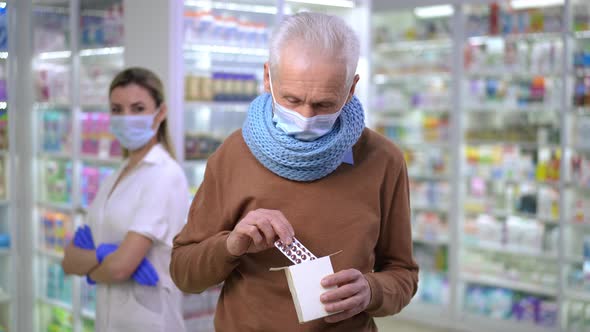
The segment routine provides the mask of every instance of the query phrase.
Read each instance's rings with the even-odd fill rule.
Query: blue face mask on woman
[[[118,140],[120,142],[121,146],[131,151],[133,151],[145,146],[156,133],[152,127],[157,113],[153,114],[141,115],[111,115],[110,120],[110,131]]]
[[[276,127],[282,130],[287,134],[290,135],[299,140],[306,141],[313,141],[329,133],[332,129],[344,106],[343,104],[339,111],[331,114],[319,115],[307,118],[298,113],[279,104],[274,96],[272,85],[272,79],[269,72],[269,79],[271,94],[273,97],[273,120],[276,124]]]

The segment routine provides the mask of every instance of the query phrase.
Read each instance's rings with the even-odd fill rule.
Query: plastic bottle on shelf
[[[225,39],[226,39],[228,45],[235,46],[239,45],[239,41],[238,36],[239,38],[238,27],[238,21],[235,17],[231,17],[231,16],[226,18],[226,25],[225,29],[226,29],[225,33],[226,35]]]
[[[267,48],[268,43],[269,39],[269,33],[267,28],[265,24],[263,23],[259,23],[255,25],[256,31],[256,41],[257,39],[256,47],[261,48]]]
[[[118,33],[119,33],[118,28],[118,20],[117,16],[118,14],[114,6],[110,6],[106,11],[101,18],[102,20],[102,26],[101,28],[103,36],[103,43],[98,44],[100,45],[113,46],[117,44],[119,38]]]
[[[196,39],[192,42],[204,43],[208,44],[216,42],[215,37],[215,33],[217,28],[217,20],[215,16],[209,11],[202,12],[196,17],[198,20],[196,23],[197,28],[196,31]]]
[[[248,31],[248,24],[249,24],[247,20],[244,16],[240,16],[237,21],[237,25],[236,38],[237,46],[242,47],[248,47],[247,43]]]
[[[251,47],[256,47],[257,43],[257,31],[256,24],[251,22],[244,24],[245,36],[246,34],[245,41],[245,46],[248,47],[253,48]]]
[[[99,158],[103,158],[105,159],[111,157],[110,153],[111,141],[113,140],[113,136],[110,131],[109,126],[110,120],[110,115],[107,113],[98,113],[98,118],[97,139],[98,141],[97,154]]]
[[[89,154],[90,149],[89,144],[90,144],[88,134],[90,130],[90,127],[88,113],[83,113],[80,115],[81,119],[82,130],[81,135],[81,150],[82,154]]]
[[[213,94],[212,96],[212,100],[217,101],[223,101],[224,99],[223,92],[224,94],[224,83],[225,77],[224,73],[219,72],[215,72],[213,73],[212,74],[212,90]]]

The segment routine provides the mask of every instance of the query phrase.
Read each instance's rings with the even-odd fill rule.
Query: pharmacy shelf
[[[394,107],[389,106],[382,108],[375,106],[373,108],[374,112],[373,115],[380,118],[392,116],[400,116],[409,115],[415,113],[441,114],[446,114],[450,112],[451,106],[443,106],[445,105],[437,106],[415,106],[409,105],[405,107],[398,106]]]
[[[494,78],[517,79],[524,79],[537,77],[539,76],[547,78],[552,78],[559,79],[564,73],[553,71],[536,71],[518,70],[496,69],[479,69],[467,70],[466,74],[466,78],[470,79],[473,78]]]
[[[87,309],[82,309],[80,313],[81,317],[88,320],[96,320],[96,315],[95,311],[94,311]]]
[[[517,179],[495,178],[487,176],[488,177],[484,176],[486,181],[491,182],[497,183],[505,185],[526,185],[534,187],[551,187],[556,189],[560,188],[561,184],[559,180],[551,180],[539,181],[535,179]],[[470,178],[474,176],[469,176],[466,178]],[[481,175],[477,177],[482,177]]]
[[[71,159],[73,158],[71,153],[67,152],[50,152],[42,151],[38,153],[38,156],[43,159]]]
[[[532,294],[542,295],[554,297],[557,296],[557,286],[549,286],[507,279],[499,277],[467,272],[463,272],[460,277],[463,282],[472,283],[505,288]]]
[[[54,210],[67,213],[72,213],[76,210],[71,204],[63,203],[48,202],[42,201],[38,201],[37,204],[40,208],[46,208],[44,209]]]
[[[422,204],[416,204],[412,203],[411,206],[411,210],[415,211],[424,212],[431,212],[441,214],[448,214],[449,212],[448,208],[437,206],[428,205]]]
[[[277,15],[277,10],[276,6],[263,5],[257,4],[253,4],[234,2],[221,1],[199,0],[184,0],[184,6],[187,7],[208,8],[231,11],[246,12],[260,14]]]
[[[583,77],[590,76],[590,68],[577,68],[573,70],[573,76]]]
[[[94,112],[105,113],[109,113],[110,111],[108,104],[108,100],[107,102],[106,100],[104,104],[84,104],[80,105],[82,112]]]
[[[467,114],[494,113],[503,115],[507,115],[523,113],[558,113],[558,106],[553,107],[544,105],[531,105],[523,106],[513,105],[491,104],[486,104],[484,103],[480,105],[474,105],[466,106]]]
[[[450,80],[451,76],[449,72],[436,72],[428,71],[424,70],[424,72],[414,73],[397,73],[379,74],[375,75],[373,80],[374,84],[381,85],[385,85],[399,83],[407,83],[407,81],[424,80],[433,80],[435,79]]]
[[[574,34],[575,38],[580,39],[590,39],[590,30],[585,30],[583,31],[576,31]]]
[[[562,34],[558,32],[538,32],[534,33],[515,33],[500,35],[491,35],[471,36],[467,38],[467,41],[473,44],[481,44],[486,42],[489,40],[495,40],[502,39],[508,41],[531,40],[551,40],[560,39],[562,36]]]
[[[583,255],[566,255],[564,259],[566,263],[575,264],[583,264],[584,260],[584,259]]]
[[[505,146],[516,146],[520,148],[529,149],[547,148],[550,149],[559,149],[560,145],[550,143],[544,144],[546,143],[539,143],[532,141],[529,142],[525,141],[513,141],[491,140],[469,139],[466,139],[464,144],[467,146],[496,146],[500,145]]]
[[[64,256],[64,253],[62,252],[58,252],[54,250],[44,249],[45,248],[41,248],[37,250],[39,254],[45,257],[47,257],[53,260],[63,260]]]
[[[511,247],[498,244],[488,243],[469,243],[465,243],[465,247],[472,250],[479,250],[496,253],[508,255],[529,257],[534,258],[541,260],[556,261],[558,258],[556,253],[550,253],[544,252],[537,250],[527,250],[520,248],[511,248]]]
[[[247,112],[250,102],[239,101],[233,102],[211,101],[185,101],[185,110],[188,111],[197,110],[201,110],[206,108],[214,110],[229,111],[243,112]]]
[[[483,332],[490,332],[507,331],[511,332],[515,331],[522,332],[558,332],[561,330],[557,328],[551,328],[545,327],[528,322],[521,322],[513,320],[503,320],[475,314],[467,313],[463,313],[459,324],[463,328],[460,328],[461,331],[470,332],[474,331]]]
[[[590,230],[590,220],[589,220],[585,222],[571,222],[565,223],[565,225],[571,227],[576,228],[580,228],[588,230]]]
[[[413,234],[412,239],[414,243],[419,244],[434,246],[446,246],[449,244],[449,240],[448,236],[444,235],[433,237],[425,237]]]
[[[60,60],[66,60],[71,58],[72,52],[68,50],[64,50],[62,51],[53,51],[41,52],[35,55],[35,60],[39,61]]]
[[[395,318],[420,322],[431,327],[439,329],[447,329],[451,330],[455,328],[456,323],[450,318],[449,305],[440,305],[427,303],[417,300],[413,300],[410,304],[403,309],[399,314],[395,315]],[[384,319],[394,319],[389,317]]]
[[[430,142],[422,141],[424,142],[413,141],[415,142],[410,141],[391,139],[397,146],[403,149],[418,149],[423,150],[427,148],[436,149],[449,149],[451,148],[449,144],[441,141],[434,141]]]
[[[578,114],[579,115],[586,115],[590,116],[590,106],[585,106],[587,107],[575,107],[571,109],[573,112]]]
[[[382,53],[382,54],[396,52],[419,52],[427,50],[439,50],[443,51],[448,50],[452,47],[452,41],[449,39],[433,39],[429,40],[405,40],[397,41],[393,43],[381,43],[375,46],[375,52]]]
[[[117,166],[123,163],[122,157],[118,158],[113,157],[103,158],[95,156],[87,155],[82,155],[80,158],[82,162],[92,164],[93,164]]]
[[[574,150],[585,153],[590,153],[590,145],[586,146],[580,145],[576,145],[575,147],[574,145]]]
[[[451,176],[443,174],[441,175],[435,174],[429,174],[413,173],[409,173],[408,175],[412,180],[419,181],[434,181],[438,182],[449,181]]]
[[[93,48],[81,49],[79,53],[80,57],[99,56],[119,56],[123,55],[124,51],[124,47],[118,46],[114,46],[116,47],[103,47]]]
[[[7,200],[0,200],[0,207],[8,207],[10,204],[11,203]]]
[[[9,304],[11,301],[11,299],[9,295],[7,294],[0,294],[0,304]]]
[[[38,301],[44,304],[52,306],[58,307],[67,311],[72,312],[73,312],[73,310],[72,305],[59,300],[53,299],[51,299],[45,296],[41,297],[38,297]]]
[[[578,289],[566,289],[565,293],[565,297],[568,299],[573,300],[586,302],[590,303],[590,290]]]
[[[505,219],[511,216],[515,216],[523,218],[532,219],[545,224],[550,225],[559,226],[559,221],[557,218],[543,217],[528,213],[517,212],[513,212],[498,210],[490,210],[490,211],[466,207],[464,210],[465,214],[469,215],[474,216],[482,214],[486,214],[491,215],[498,218]],[[465,204],[469,204],[468,200]]]
[[[570,186],[570,188],[577,192],[583,195],[585,194],[590,195],[590,186]]]
[[[11,251],[10,248],[6,248],[2,247],[4,248],[0,248],[0,257],[5,256],[6,256],[10,255]]]
[[[71,110],[72,105],[67,103],[63,103],[45,102],[38,102],[34,104],[34,109],[37,110],[46,110],[50,109],[67,110],[67,111]]]
[[[183,48],[185,52],[194,52],[213,53],[235,55],[247,55],[261,57],[268,57],[268,49],[264,48],[253,48],[233,46],[216,45],[206,44],[185,44]]]

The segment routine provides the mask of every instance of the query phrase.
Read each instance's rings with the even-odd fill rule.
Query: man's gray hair
[[[320,13],[304,12],[288,17],[281,22],[275,30],[270,41],[270,56],[269,60],[270,68],[273,73],[277,73],[277,67],[280,61],[281,53],[285,46],[298,41],[303,48],[317,50],[322,54],[332,59],[338,59],[344,61],[346,65],[346,74],[347,84],[351,84],[355,74],[360,52],[360,43],[357,34],[346,24],[344,20],[338,17]]]

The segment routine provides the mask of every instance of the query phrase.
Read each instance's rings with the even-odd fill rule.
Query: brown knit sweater
[[[366,128],[357,144],[353,147],[354,165],[342,164],[333,174],[314,182],[295,182],[277,176],[257,161],[243,140],[241,130],[232,134],[208,161],[204,180],[191,206],[187,224],[174,240],[170,272],[175,284],[184,292],[199,292],[225,281],[215,317],[216,331],[376,331],[372,317],[396,314],[407,304],[416,291],[418,267],[413,260],[407,170],[401,151],[387,139]],[[328,324],[322,319],[299,325],[284,272],[269,272],[269,268],[290,265],[290,261],[274,248],[259,253],[236,257],[228,253],[226,243],[227,235],[247,213],[258,208],[281,210],[294,229],[296,238],[318,257],[344,250],[331,258],[335,272],[353,267],[364,273],[370,285],[372,298],[366,311],[340,323]]]

